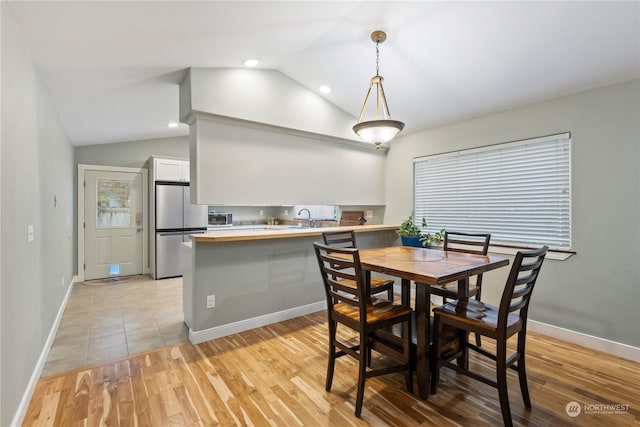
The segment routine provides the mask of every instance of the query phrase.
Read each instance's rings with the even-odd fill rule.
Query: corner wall
[[[2,92],[0,192],[2,196],[0,219],[1,238],[0,261],[1,318],[0,425],[7,426],[19,421],[21,399],[29,389],[36,366],[74,273],[72,256],[73,252],[73,150],[50,100],[48,92],[40,80],[23,37],[5,1],[0,4],[2,24],[1,33],[1,88]],[[27,240],[27,227],[34,225],[34,241]]]
[[[540,322],[636,347],[640,347],[640,312],[637,307],[640,300],[639,250],[640,238],[640,125],[640,79],[535,104],[399,138],[391,144],[387,159],[385,223],[399,223],[411,213],[413,202],[413,158],[421,156],[570,131],[572,136],[572,243],[577,254],[565,261],[546,260],[534,292],[529,318]],[[508,272],[506,268],[485,278],[483,298],[496,304],[502,291]]]

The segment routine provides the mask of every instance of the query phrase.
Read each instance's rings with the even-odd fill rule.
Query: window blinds
[[[422,218],[426,218],[429,232],[445,228],[452,231],[487,232],[492,234],[492,243],[525,246],[545,244],[556,249],[571,249],[571,139],[570,132],[550,136],[425,157],[414,159],[414,219],[419,226]]]

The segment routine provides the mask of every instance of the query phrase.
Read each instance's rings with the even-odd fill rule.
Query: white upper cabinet
[[[159,158],[154,158],[154,181],[161,181],[188,182],[190,181],[190,166],[188,160],[169,159]]]

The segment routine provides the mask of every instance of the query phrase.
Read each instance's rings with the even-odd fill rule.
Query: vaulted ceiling
[[[41,77],[49,90],[69,137],[75,146],[184,135],[189,131],[185,124],[172,129],[166,123],[178,120],[178,84],[188,67],[238,68],[246,58],[260,59],[258,67],[278,70],[355,117],[359,113],[371,77],[375,74],[375,46],[370,39],[371,30],[385,30],[389,39],[380,46],[380,74],[385,77],[385,89],[393,118],[406,122],[405,134],[555,97],[640,78],[640,3],[607,1],[457,2],[413,1],[281,1],[7,1],[25,38]],[[326,96],[317,92],[320,85],[329,85],[334,92]]]

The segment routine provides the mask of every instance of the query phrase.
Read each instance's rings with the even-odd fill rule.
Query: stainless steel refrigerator
[[[165,182],[157,181],[155,187],[155,279],[182,276],[181,251],[181,243],[189,240],[188,234],[206,233],[207,228],[207,205],[191,205],[190,200],[190,188],[188,183],[178,182]]]

